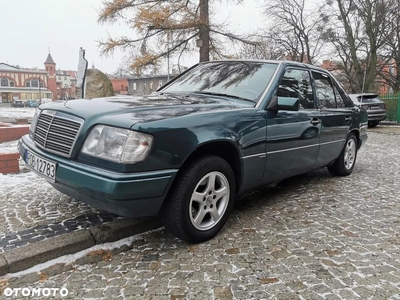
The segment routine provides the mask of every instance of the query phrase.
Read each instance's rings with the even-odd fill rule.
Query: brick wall
[[[29,126],[20,126],[16,127],[0,127],[0,143],[5,142],[12,141],[20,139],[23,135],[25,135],[29,133]]]
[[[18,160],[20,156],[19,153],[10,153],[4,154],[0,153],[0,173],[4,174],[13,173],[18,173],[19,171],[19,164]]]

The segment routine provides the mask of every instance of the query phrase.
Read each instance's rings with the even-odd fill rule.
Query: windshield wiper
[[[242,100],[249,101],[253,103],[256,103],[253,100],[246,98],[234,95],[227,94],[214,92],[200,92],[198,91],[193,93],[198,94],[210,95],[217,96],[228,97],[237,99]]]

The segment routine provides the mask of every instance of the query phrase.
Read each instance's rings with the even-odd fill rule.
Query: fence
[[[387,115],[386,121],[395,122],[400,123],[400,93],[395,93],[397,94],[382,94],[378,97],[384,101],[386,105],[386,109]]]

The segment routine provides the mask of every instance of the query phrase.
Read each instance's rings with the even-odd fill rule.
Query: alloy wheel
[[[344,160],[344,164],[346,169],[349,170],[351,169],[355,161],[356,149],[356,144],[354,140],[352,138],[347,141],[345,151]]]
[[[195,228],[201,231],[205,231],[214,227],[223,217],[229,203],[230,193],[230,189],[229,182],[225,175],[220,172],[214,171],[205,175],[197,184],[191,196],[189,210],[190,221]]]

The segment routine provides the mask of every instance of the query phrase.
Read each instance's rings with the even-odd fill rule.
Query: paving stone
[[[254,299],[400,299],[400,207],[400,128],[396,131],[398,135],[382,133],[379,126],[369,133],[369,140],[359,153],[353,174],[347,177],[334,177],[325,169],[314,171],[283,181],[277,186],[251,195],[237,202],[230,218],[222,232],[212,240],[198,245],[189,245],[180,241],[163,230],[147,233],[129,246],[111,251],[111,260],[103,260],[104,255],[88,255],[68,267],[60,266],[49,268],[36,275],[23,275],[16,280],[8,279],[3,285],[9,287],[23,284],[33,284],[37,287],[52,287],[67,286],[72,298],[90,297],[111,299]],[[25,202],[14,210],[8,208],[0,213],[0,225],[13,231],[0,236],[0,243],[7,242],[7,246],[16,246],[9,241],[17,241],[34,236],[24,225],[36,224],[34,233],[47,233],[49,216],[53,215],[56,232],[67,230],[77,230],[76,222],[83,228],[92,222],[97,222],[93,215],[97,214],[99,222],[110,217],[74,203],[64,204],[61,208],[53,203],[67,201],[61,195],[46,191],[42,199],[52,196],[49,205]],[[0,210],[3,197],[14,197],[16,188],[10,188],[14,193],[0,193]],[[28,201],[27,192],[22,188],[21,200]],[[15,220],[16,210],[21,211],[21,220]],[[62,220],[62,209],[66,210],[67,220]],[[0,289],[4,277],[0,277]]]

